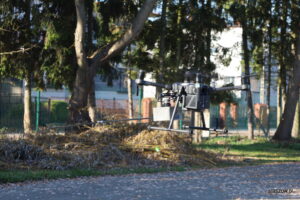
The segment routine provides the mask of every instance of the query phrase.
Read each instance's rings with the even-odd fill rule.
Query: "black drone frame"
[[[173,122],[179,106],[180,101],[184,106],[185,104],[187,94],[186,89],[187,84],[191,84],[185,81],[184,83],[176,83],[178,92],[175,95],[175,105],[171,117],[169,124],[167,128],[159,127],[149,126],[149,129],[154,130],[169,131],[173,132],[193,134],[193,130],[199,130],[210,131],[218,133],[224,133],[225,135],[229,131],[226,129],[210,128],[206,126],[204,115],[204,109],[209,109],[209,105],[208,107],[203,106],[203,109],[197,109],[183,108],[183,109],[192,111],[191,117],[194,118],[194,112],[200,112],[201,121],[203,126],[195,126],[192,124],[194,120],[192,119],[189,126],[183,126],[182,129],[172,129]],[[217,88],[204,85],[209,91],[209,93],[223,91],[234,90],[245,90],[243,91],[249,90],[249,79],[246,79],[247,76],[242,77],[242,86],[233,86],[221,87]],[[171,85],[146,81],[144,80],[145,72],[141,70],[139,74],[139,77],[136,82],[138,86],[153,86],[163,88],[169,91],[173,91],[171,90],[175,87]],[[196,82],[192,84],[198,84],[202,85],[202,75],[198,73],[196,75]],[[187,71],[185,78],[189,77],[191,73]],[[208,93],[208,99],[209,95]]]

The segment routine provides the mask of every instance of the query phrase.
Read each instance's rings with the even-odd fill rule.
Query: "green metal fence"
[[[233,120],[233,119],[230,114],[229,107],[226,108],[226,117],[225,126],[227,129],[234,130],[246,130],[247,128],[247,106],[245,105],[238,105],[238,107],[237,112],[238,110],[237,116],[238,116],[237,120]],[[210,126],[212,127],[216,127],[219,123],[220,125],[219,109],[219,105],[211,105],[210,108]],[[270,128],[276,128],[277,124],[276,119],[277,114],[277,110],[276,107],[271,107],[270,110]],[[259,128],[257,123],[255,123],[255,128]]]
[[[20,94],[0,94],[0,129],[8,129],[12,131],[16,131],[19,132],[23,130],[23,117],[24,111],[23,100],[23,96]],[[50,123],[64,123],[67,121],[68,113],[67,108],[67,104],[65,101],[57,100],[53,100],[45,98],[40,98],[39,121],[39,125],[44,126]],[[32,118],[31,125],[34,130],[36,125],[37,109],[37,99],[33,96],[31,107],[31,120]]]
[[[0,128],[7,128],[14,131],[23,131],[23,96],[20,94],[0,94]],[[67,102],[60,100],[56,100],[44,98],[41,98],[39,117],[39,126],[45,126],[48,124],[57,123],[61,124],[67,122],[68,117]],[[119,113],[123,113],[127,119],[127,106],[126,108],[127,100],[99,100],[99,102],[97,101],[98,108],[100,113],[112,114]],[[226,128],[232,130],[236,130],[247,129],[247,109],[246,105],[238,105],[238,117],[235,122],[230,115],[229,107],[226,112],[226,120],[225,124]],[[219,109],[219,105],[211,105],[210,110],[210,127],[215,127],[220,124]],[[36,115],[36,109],[37,99],[33,97],[32,100],[31,112],[32,114],[32,129],[35,130]],[[270,122],[270,128],[276,128],[276,107],[271,107]]]

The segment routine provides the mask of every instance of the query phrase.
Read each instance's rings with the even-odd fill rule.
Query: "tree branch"
[[[29,51],[35,47],[37,46],[35,44],[34,46],[27,48],[22,48],[18,50],[7,52],[0,52],[0,56],[7,55],[11,55],[19,53],[24,53],[28,51]]]
[[[143,28],[146,20],[147,20],[152,11],[154,6],[157,1],[158,0],[146,0],[133,22],[132,26],[128,29],[122,37],[116,41],[109,44],[99,49],[95,52],[89,57],[92,61],[92,66],[90,67],[94,68],[102,62],[106,61],[117,54],[122,50],[129,44],[139,35]]]

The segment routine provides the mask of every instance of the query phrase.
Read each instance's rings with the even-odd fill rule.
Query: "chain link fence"
[[[22,89],[22,82],[14,80],[5,82],[3,80],[0,84],[0,131],[8,129],[11,131],[22,132],[23,130],[23,115],[24,111]],[[40,97],[39,122],[39,126],[44,127],[50,124],[63,124],[67,123],[68,117],[68,99],[60,99]],[[97,120],[116,119],[128,119],[128,99],[118,99],[114,98],[112,99],[96,99],[97,114],[96,117]],[[227,129],[236,130],[247,129],[247,109],[246,105],[242,104],[238,106],[236,116],[232,116],[229,105],[226,108],[224,125]],[[217,127],[221,125],[220,110],[220,105],[211,105],[210,110],[210,127]],[[31,117],[32,128],[35,129],[37,113],[37,98],[32,96]],[[276,107],[271,107],[270,114],[270,128],[276,128],[276,121],[277,111]],[[139,111],[138,100],[133,100],[133,118],[139,118]],[[256,128],[259,129],[258,123],[256,123]]]

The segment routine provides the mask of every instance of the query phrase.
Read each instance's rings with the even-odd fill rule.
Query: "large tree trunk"
[[[289,91],[288,91],[286,103],[285,105],[283,114],[281,118],[280,123],[273,137],[273,139],[278,140],[287,140],[291,139],[291,133],[293,125],[296,107],[297,103],[299,99],[300,76],[300,27],[298,27],[297,37],[296,52],[294,65],[293,72],[293,77],[290,83]]]
[[[109,44],[99,49],[92,54],[89,58],[92,63],[89,68],[86,57],[86,52],[84,51],[85,21],[85,11],[84,0],[75,0],[76,9],[77,17],[77,24],[75,34],[75,47],[77,59],[78,68],[70,102],[70,122],[76,123],[74,122],[90,121],[87,109],[87,103],[88,95],[92,87],[92,82],[96,73],[96,68],[102,65],[101,64],[119,53],[129,44],[137,37],[142,30],[145,22],[150,14],[157,0],[146,0],[143,5],[132,24],[132,25],[124,34],[121,38],[116,41]]]
[[[163,0],[162,3],[162,8],[161,13],[160,24],[161,30],[160,28],[159,46],[159,67],[158,72],[156,75],[155,79],[162,81],[159,79],[163,78],[162,76],[165,65],[165,56],[166,44],[165,46],[166,40],[166,22],[168,1],[167,0]],[[156,87],[156,96],[159,97],[159,95],[162,91],[162,88],[158,87]]]
[[[295,113],[293,126],[292,131],[292,137],[294,138],[298,138],[300,134],[300,107],[299,109],[300,105],[300,99],[297,104],[297,105]]]
[[[87,99],[89,91],[88,92],[89,87],[88,66],[85,49],[84,47],[85,37],[86,17],[84,0],[75,0],[76,11],[77,17],[77,21],[75,33],[75,48],[78,68],[77,71],[71,98],[70,101],[70,122],[91,122],[88,114],[87,105]]]
[[[93,49],[93,0],[88,0],[87,3],[87,45],[86,52],[91,52]],[[92,79],[91,82],[91,87],[89,88],[88,99],[88,108],[89,116],[91,120],[91,122],[95,123],[96,121],[97,110],[96,105],[95,85],[95,80],[93,76],[89,74],[90,78]]]
[[[286,83],[287,83],[286,78],[286,70],[287,61],[286,63],[287,55],[286,57],[287,53],[286,54],[287,48],[286,49],[287,43],[287,39],[286,41],[287,35],[286,33],[287,29],[287,16],[288,14],[287,3],[286,3],[282,1],[278,1],[281,2],[281,15],[280,22],[281,26],[280,31],[280,44],[279,49],[280,47],[279,58],[279,63],[280,71],[279,69],[278,90],[278,94],[279,94],[278,98],[277,117],[277,121],[278,125],[279,125],[282,115],[286,101],[287,92],[287,88]]]
[[[250,63],[249,65],[250,60],[248,44],[248,27],[247,22],[243,22],[245,23],[242,23],[243,30],[242,35],[242,44],[244,60],[244,72],[246,76],[245,78],[246,82],[249,86],[249,88],[251,88],[250,77],[249,78],[250,72]],[[248,128],[248,137],[249,139],[253,139],[254,137],[254,131],[253,126],[254,128],[253,121],[254,115],[253,106],[251,89],[250,89],[246,92],[247,94],[247,114],[248,122],[247,120]]]
[[[23,123],[24,133],[26,134],[30,134],[32,132],[31,125],[31,79],[29,74],[25,77],[24,82],[24,108]]]

